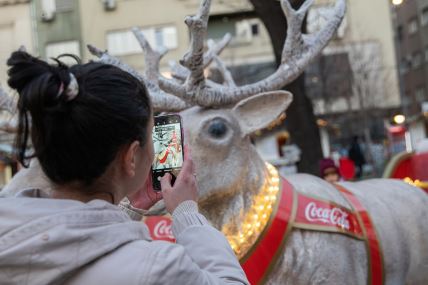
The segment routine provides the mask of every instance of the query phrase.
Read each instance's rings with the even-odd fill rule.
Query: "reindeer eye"
[[[208,129],[209,134],[215,138],[223,138],[227,131],[227,127],[225,123],[220,119],[214,119],[209,126]]]

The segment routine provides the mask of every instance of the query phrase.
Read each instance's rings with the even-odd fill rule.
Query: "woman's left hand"
[[[159,190],[159,192],[154,191],[152,184],[152,181],[150,173],[146,181],[146,185],[136,192],[128,196],[129,201],[130,200],[131,204],[133,207],[146,210],[150,208],[157,202],[162,199],[162,194]]]

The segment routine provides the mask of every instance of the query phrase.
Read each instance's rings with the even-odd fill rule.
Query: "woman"
[[[35,58],[24,52],[19,51],[13,53],[9,61],[9,86],[18,91],[19,130],[16,141],[19,161],[25,165],[30,157],[27,150],[28,140],[31,135],[34,154],[46,175],[54,185],[49,193],[43,189],[25,189],[14,198],[0,198],[0,284],[247,284],[248,282],[227,241],[222,234],[210,226],[197,209],[197,191],[191,158],[187,155],[181,172],[173,187],[169,174],[162,177],[162,196],[173,219],[173,231],[178,244],[151,240],[146,225],[133,221],[116,205],[127,196],[135,206],[147,209],[162,197],[147,186],[153,154],[151,135],[153,120],[149,96],[143,84],[127,73],[113,66],[93,62],[68,68],[59,61],[54,66]]]

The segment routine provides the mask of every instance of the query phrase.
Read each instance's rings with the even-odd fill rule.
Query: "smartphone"
[[[181,119],[179,115],[175,114],[171,115],[154,116],[154,126],[152,134],[154,149],[154,158],[152,166],[152,177],[153,187],[155,191],[161,191],[160,178],[166,173],[170,173],[172,176],[172,184],[174,183],[177,176],[182,167],[184,155],[183,144],[183,133]]]

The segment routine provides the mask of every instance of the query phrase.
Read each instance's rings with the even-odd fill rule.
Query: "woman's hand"
[[[150,208],[157,202],[162,199],[162,194],[163,193],[154,191],[152,184],[152,177],[151,172],[150,172],[147,179],[146,178],[146,183],[145,187],[142,188],[136,192],[128,196],[129,201],[130,200],[131,204],[133,207],[146,210]]]
[[[184,149],[184,159],[183,166],[173,186],[172,187],[171,182],[172,176],[167,173],[161,178],[161,182],[162,194],[165,204],[167,211],[172,214],[176,207],[180,204],[185,201],[190,200],[197,202],[198,196],[198,190],[195,177],[194,166],[193,161],[191,157],[189,148],[186,146]]]

